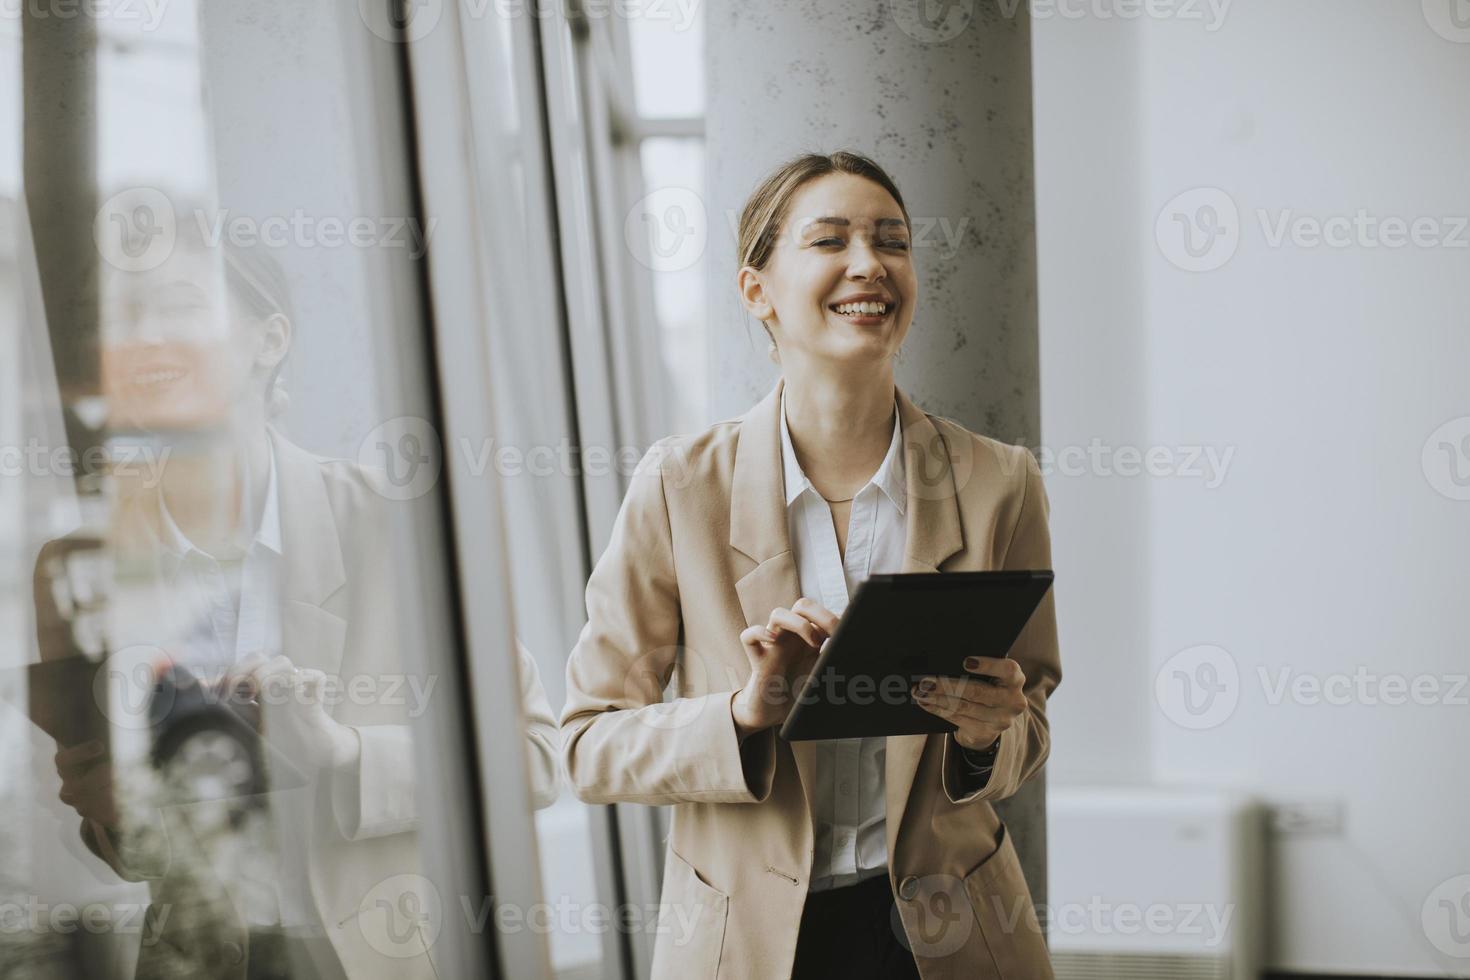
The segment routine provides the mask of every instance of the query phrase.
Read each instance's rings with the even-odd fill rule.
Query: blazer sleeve
[[[529,776],[533,808],[538,810],[551,805],[557,799],[559,774],[558,757],[559,737],[557,723],[544,690],[535,661],[522,642],[517,639],[516,644]]]
[[[1055,583],[1023,628],[1009,654],[1021,667],[1025,675],[1024,690],[1028,706],[999,737],[998,751],[988,775],[967,768],[952,734],[944,737],[942,779],[947,797],[956,804],[980,800],[996,801],[1012,796],[1046,762],[1051,744],[1045,704],[1061,678],[1055,607]],[[997,568],[1012,570],[1052,569],[1049,527],[1049,502],[1036,459],[1025,447],[1017,446],[1012,451],[1021,457],[1011,469],[1022,473],[1017,514]]]
[[[666,493],[660,461],[669,448],[667,441],[656,444],[637,468],[608,543],[585,588],[588,619],[567,662],[567,700],[560,721],[563,765],[574,793],[582,802],[664,805],[686,802],[760,802],[769,795],[773,764],[760,757],[770,751],[770,739],[749,738],[743,752],[731,711],[732,691],[664,701],[664,689],[682,658],[680,597]]]

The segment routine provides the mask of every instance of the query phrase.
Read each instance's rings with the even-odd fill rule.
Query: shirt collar
[[[260,517],[260,521],[252,540],[252,547],[259,544],[277,555],[282,553],[280,516],[278,502],[277,474],[273,450],[268,455],[268,476],[264,502]],[[163,543],[167,552],[177,561],[181,561],[194,552],[204,553],[193,543],[176,523],[168,509],[161,486],[158,491],[158,502]]]
[[[901,515],[906,511],[906,491],[902,436],[897,403],[895,400],[893,435],[887,453],[876,472],[869,480],[869,485],[877,485],[894,504]],[[781,397],[780,416],[785,502],[788,507],[806,490],[816,491],[800,467],[789,432],[785,410],[783,389]]]

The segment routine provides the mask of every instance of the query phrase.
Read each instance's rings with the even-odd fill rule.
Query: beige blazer
[[[410,701],[394,683],[414,669],[417,659],[398,648],[400,630],[394,610],[409,585],[389,550],[394,504],[373,490],[375,474],[351,462],[314,456],[273,432],[282,534],[281,650],[299,666],[319,669],[348,683],[359,677],[378,680],[383,697],[344,700],[330,709],[335,719],[357,731],[362,749],[357,765],[348,771],[313,771],[310,786],[272,797],[272,808],[284,807],[308,829],[306,861],[307,897],[348,977],[438,978],[429,956],[435,935],[385,917],[384,907],[433,909],[421,868],[416,760],[411,734]],[[144,863],[120,855],[109,832],[84,819],[80,831],[87,846],[126,880],[149,882],[154,910],[167,909],[156,940],[140,949],[138,976],[193,975],[242,979],[249,954],[247,932],[199,845],[188,806],[162,810],[161,844]],[[556,723],[529,654],[518,646],[528,757],[536,806],[544,806],[556,798]],[[147,624],[167,621],[172,590],[157,572],[138,572],[140,587],[122,599],[140,621],[140,634],[119,639],[115,646],[164,642]],[[113,543],[146,562],[157,555],[156,495],[144,492],[129,504]],[[60,645],[42,638],[43,656]],[[450,896],[438,896],[449,915]]]
[[[673,806],[653,967],[654,978],[789,977],[813,859],[814,744],[786,742],[769,729],[739,745],[729,707],[732,695],[749,674],[739,632],[799,598],[798,574],[788,538],[782,483],[778,386],[747,414],[692,436],[664,439],[644,458],[585,593],[589,618],[568,663],[568,695],[561,721],[564,765],[578,798],[593,803],[626,802]],[[1003,735],[993,771],[984,788],[963,787],[950,735],[889,737],[886,748],[886,828],[891,880],[903,929],[925,979],[1050,978],[1051,964],[1015,850],[990,803],[1012,794],[1043,765],[1050,747],[1045,702],[1061,678],[1053,598],[1049,593],[1010,651],[1025,673],[1028,708]],[[1029,451],[971,433],[950,420],[928,415],[897,393],[906,456],[908,572],[1051,568],[1047,502],[1038,466]]]

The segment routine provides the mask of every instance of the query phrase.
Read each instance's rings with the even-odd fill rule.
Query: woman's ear
[[[760,321],[765,322],[772,318],[774,311],[765,290],[759,271],[749,265],[740,269],[737,275],[737,286],[743,304],[747,310]]]
[[[278,312],[270,315],[263,321],[260,345],[256,355],[257,366],[267,371],[274,370],[286,356],[289,351],[292,338],[292,325],[286,316]]]

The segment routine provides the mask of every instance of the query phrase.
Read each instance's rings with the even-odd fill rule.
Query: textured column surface
[[[912,218],[920,295],[897,368],[898,384],[926,409],[1006,442],[1036,446],[1040,441],[1034,220],[1030,27],[1025,5],[973,0],[940,5],[924,0],[750,1],[707,8],[708,91],[706,201],[709,225],[707,298],[710,404],[713,419],[739,415],[777,378],[760,325],[746,315],[736,295],[736,231],[740,208],[758,180],[775,165],[801,152],[852,149],[871,156],[894,176]],[[1038,776],[1015,798],[996,807],[1011,829],[1036,903],[1046,902],[1044,780]]]

